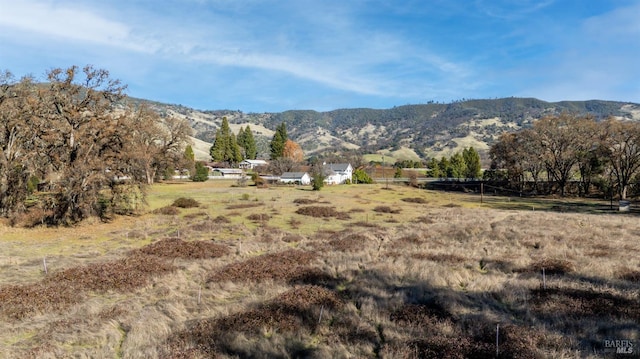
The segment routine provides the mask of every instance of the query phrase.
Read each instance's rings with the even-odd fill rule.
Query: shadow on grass
[[[416,281],[377,269],[353,270],[344,279],[315,268],[308,268],[286,281],[294,287],[282,294],[235,313],[188,322],[186,330],[170,336],[166,349],[166,357],[179,357],[178,353],[191,348],[204,355],[224,355],[244,358],[267,357],[326,357],[345,356],[339,348],[349,348],[349,354],[359,357],[438,358],[540,358],[570,354],[581,356],[605,354],[604,340],[631,340],[635,345],[640,337],[640,304],[637,297],[640,292],[640,282],[621,279],[612,280],[575,274],[567,271],[550,271],[547,275],[549,286],[524,287],[516,281],[509,281],[509,287],[485,292],[474,292],[452,287],[435,287],[424,281]],[[522,270],[513,272],[514,278],[529,283],[535,272]],[[504,266],[511,268],[516,266],[505,261]]]

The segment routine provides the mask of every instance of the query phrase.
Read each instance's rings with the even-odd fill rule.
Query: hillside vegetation
[[[293,139],[297,141],[308,155],[325,151],[357,150],[364,154],[383,151],[396,152],[402,150],[407,159],[418,157],[423,159],[445,155],[449,156],[467,146],[473,146],[479,150],[487,150],[500,134],[530,126],[533,121],[548,115],[557,115],[565,112],[580,115],[591,114],[598,120],[612,116],[622,119],[640,120],[640,105],[613,101],[565,101],[552,103],[530,98],[505,98],[501,99],[465,100],[447,104],[435,103],[399,106],[389,109],[341,109],[324,112],[305,110],[295,110],[278,113],[244,113],[240,111],[199,111],[182,106],[154,103],[155,108],[160,112],[188,119],[198,139],[212,144],[216,130],[220,125],[223,117],[227,117],[234,131],[249,124],[261,141],[263,154],[267,154],[267,143],[275,128],[284,121]]]
[[[71,357],[174,358],[292,357],[451,358],[474,357],[601,357],[606,340],[640,340],[640,265],[637,236],[640,230],[635,212],[624,214],[608,210],[608,203],[531,200],[485,196],[482,204],[477,194],[441,193],[394,185],[329,186],[317,193],[301,187],[236,187],[230,180],[155,184],[150,189],[148,213],[135,217],[117,217],[110,223],[83,223],[74,227],[25,229],[0,226],[0,357],[23,358]]]

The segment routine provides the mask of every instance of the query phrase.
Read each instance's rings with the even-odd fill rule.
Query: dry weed
[[[317,203],[319,202],[318,200],[306,198],[297,198],[292,202],[295,204],[305,205]]]
[[[516,271],[519,272],[540,273],[544,270],[545,274],[550,275],[563,275],[574,271],[574,265],[570,261],[559,259],[546,258],[534,262],[525,268],[522,268]]]
[[[200,206],[200,204],[197,200],[190,198],[180,197],[180,198],[175,199],[171,206],[182,208],[195,208]]]
[[[140,254],[171,258],[195,259],[216,258],[229,254],[229,249],[227,246],[209,241],[184,241],[178,238],[167,238],[148,245],[138,250]]]
[[[232,339],[240,334],[254,336],[264,333],[293,334],[298,335],[313,333],[320,324],[319,317],[322,310],[328,318],[329,311],[341,308],[343,304],[342,300],[332,291],[322,287],[306,285],[290,290],[265,303],[259,305],[255,308],[233,314],[219,318],[200,320],[189,324],[186,330],[174,334],[168,339],[164,354],[168,357],[175,357],[183,353],[213,356],[219,354],[236,355],[240,354]],[[251,353],[245,352],[243,356],[254,356],[260,353]]]
[[[320,218],[326,218],[333,217],[339,219],[345,220],[350,218],[349,214],[345,212],[340,212],[335,209],[335,207],[321,206],[307,206],[305,207],[301,207],[296,210],[296,213],[303,215]]]
[[[47,276],[44,280],[38,283],[26,285],[10,286],[0,288],[0,300],[3,304],[0,310],[5,316],[15,319],[19,319],[49,310],[59,311],[82,300],[85,292],[92,291],[102,293],[113,291],[125,292],[141,287],[147,284],[152,276],[166,273],[176,268],[159,257],[134,253],[123,259],[114,261],[70,268]]]
[[[294,249],[281,252],[263,255],[240,262],[233,263],[226,266],[209,276],[208,282],[229,281],[257,281],[269,279],[274,280],[289,280],[295,277],[299,271],[314,260],[316,256],[312,253]]]
[[[255,222],[267,222],[270,218],[271,217],[267,214],[263,213],[259,213],[257,214],[251,214],[247,216],[247,220],[248,219]]]
[[[429,202],[425,199],[421,197],[409,197],[407,198],[402,198],[401,200],[405,202],[412,203],[425,204]]]
[[[382,213],[397,214],[401,212],[401,209],[394,209],[389,206],[377,206],[373,208],[374,213],[375,212]]]
[[[168,215],[177,215],[181,212],[180,211],[177,207],[173,206],[167,206],[159,208],[158,208],[152,211],[153,214]]]

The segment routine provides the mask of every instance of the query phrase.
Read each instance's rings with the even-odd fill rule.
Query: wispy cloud
[[[30,0],[16,1],[0,0],[0,27],[7,29],[11,32],[22,31],[43,37],[69,41],[76,41],[124,48],[136,51],[150,51],[148,45],[142,46],[132,35],[131,27],[121,22],[108,19],[90,10],[48,1],[36,1]]]
[[[635,60],[639,57],[640,24],[635,18],[640,11],[638,1],[619,0],[629,6],[616,8],[608,4],[577,11],[564,2],[523,0],[512,1],[462,0],[403,1],[383,0],[324,1],[306,0],[166,0],[160,5],[151,1],[0,0],[0,52],[7,67],[42,64],[31,71],[40,71],[62,63],[75,64],[94,63],[111,70],[141,96],[186,102],[204,109],[211,103],[242,108],[243,101],[252,109],[287,105],[325,107],[348,106],[347,100],[356,101],[355,106],[383,106],[423,101],[520,95],[557,99],[582,96],[625,99],[638,92],[639,75]],[[28,56],[20,54],[43,53],[41,57]]]
[[[487,16],[507,20],[515,20],[527,16],[544,9],[554,3],[554,0],[548,0],[544,1],[536,0],[475,0],[475,7],[483,14]]]

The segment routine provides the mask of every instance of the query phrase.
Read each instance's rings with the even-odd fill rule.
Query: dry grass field
[[[0,358],[288,358],[301,357],[324,358],[552,358],[602,357],[606,340],[628,340],[640,346],[640,220],[636,214],[607,211],[606,203],[570,203],[559,200],[531,201],[492,197],[480,203],[478,194],[432,192],[399,185],[330,186],[317,193],[302,187],[234,187],[235,182],[213,181],[157,184],[149,192],[148,212],[136,217],[120,217],[109,223],[89,222],[70,228],[25,229],[0,226]]]

